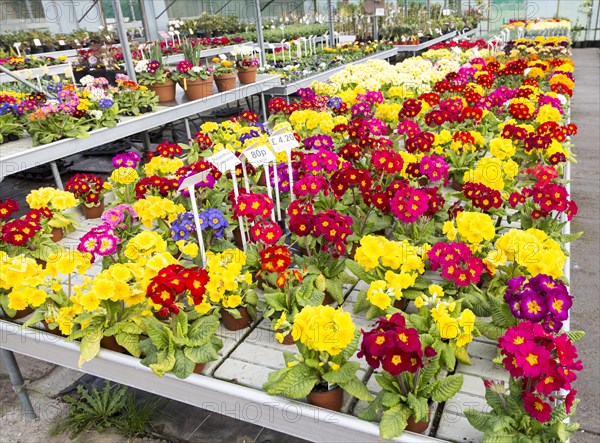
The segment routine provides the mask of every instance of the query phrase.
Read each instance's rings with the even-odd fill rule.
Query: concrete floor
[[[585,330],[587,334],[578,346],[585,368],[576,384],[581,402],[574,420],[581,423],[581,430],[571,440],[576,443],[596,443],[600,441],[600,266],[600,178],[600,49],[575,49],[574,53],[576,84],[571,119],[579,126],[579,132],[574,141],[578,164],[572,167],[572,196],[579,204],[579,213],[572,223],[572,232],[585,231],[584,236],[572,244],[571,292],[575,297],[571,328]],[[21,414],[17,397],[10,387],[4,367],[0,364],[0,442],[45,443],[58,443],[66,440],[65,436],[48,438],[47,431],[58,417],[66,412],[65,404],[56,399],[56,394],[77,380],[82,374],[22,356],[17,356],[29,388],[34,406],[40,418],[37,422],[27,422]],[[226,441],[231,442],[300,442],[297,439],[173,402],[169,407],[177,411],[178,419],[165,423],[162,429],[171,442],[188,442]],[[0,185],[0,200],[10,197],[18,199],[23,205],[25,195],[32,189],[53,183],[34,182],[10,177]],[[104,443],[125,441],[119,435],[90,433],[85,435],[80,441]]]
[[[577,164],[572,166],[572,178],[571,193],[579,208],[579,213],[572,222],[572,232],[584,231],[584,236],[571,244],[571,293],[575,296],[574,305],[571,311],[571,330],[586,330],[586,336],[579,344],[579,353],[584,365],[584,369],[575,385],[581,400],[574,420],[580,422],[582,431],[577,433],[571,441],[578,442],[600,442],[600,242],[599,238],[600,232],[600,178],[600,49],[574,49],[574,54],[576,86],[573,98],[572,120],[578,127],[578,134],[574,138],[574,150],[577,156]]]

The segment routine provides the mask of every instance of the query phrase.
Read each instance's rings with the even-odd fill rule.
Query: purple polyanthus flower
[[[386,135],[388,131],[388,127],[386,123],[381,120],[377,118],[372,118],[365,121],[365,125],[368,129],[371,135]]]
[[[351,114],[353,118],[355,117],[362,116],[366,118],[368,118],[372,116],[372,111],[370,103],[362,102],[361,103],[357,103],[352,106],[351,109]]]
[[[203,181],[196,183],[195,188],[207,188],[211,189],[215,187],[216,180],[213,174],[209,173]],[[184,175],[179,177],[178,182],[178,187],[180,186],[186,177],[197,173],[194,171],[190,171]],[[188,189],[181,189],[181,195],[188,197],[190,196]]]
[[[446,181],[448,177],[450,167],[446,162],[443,156],[437,156],[434,155],[430,156],[426,156],[422,157],[419,163],[419,171],[424,175],[428,177],[428,179],[434,182],[439,181]]]
[[[243,134],[239,137],[239,141],[243,143],[247,140],[250,139],[255,138],[260,136],[260,134],[258,131],[254,130],[251,130]]]
[[[179,214],[177,218],[171,225],[171,231],[170,229],[171,236],[174,241],[187,240],[190,236],[192,232],[196,232],[194,217],[191,212],[184,212]]]
[[[563,322],[568,318],[568,312],[572,305],[572,297],[564,283],[544,274],[539,274],[527,280],[522,276],[512,278],[507,283],[507,289],[504,295],[504,299],[508,304],[514,317],[521,320],[528,320],[538,323],[548,332],[558,332],[562,327]]]
[[[224,216],[222,212],[217,209],[213,208],[208,208],[200,214],[200,219],[202,222],[201,227],[203,231],[209,228],[213,229],[213,233],[215,238],[224,238],[225,229],[229,227],[229,223]]]
[[[80,242],[77,248],[79,252],[86,252],[92,254],[92,262],[95,261],[95,255],[104,256],[112,255],[116,250],[120,240],[115,234],[113,229],[107,224],[104,224],[97,227],[93,228],[87,233],[81,237]]]
[[[278,163],[276,169],[276,174],[278,182],[278,186],[279,192],[290,192],[290,182],[289,169],[287,163]],[[299,173],[297,168],[292,168],[292,176],[295,183],[299,178]],[[275,179],[273,169],[270,169],[270,179],[272,187],[275,188]]]
[[[330,97],[327,102],[327,106],[331,108],[338,109],[340,108],[343,102],[344,101],[340,98],[338,97]]]
[[[323,149],[330,150],[334,148],[334,145],[332,137],[325,135],[314,135],[316,136],[311,136],[304,139],[304,143],[307,149],[312,149],[319,150]]]
[[[564,114],[564,113],[560,99],[548,96],[542,96],[538,101],[538,106],[541,106],[540,107],[545,104],[549,104],[556,109],[562,114]]]
[[[138,217],[137,214],[130,205],[124,204],[121,204],[109,209],[103,213],[102,218],[106,225],[113,229],[119,228],[121,229],[125,229],[129,227],[125,222],[129,217],[133,221],[137,220]]]
[[[301,88],[297,90],[297,95],[303,99],[309,99],[307,100],[313,99],[316,95],[315,91],[310,88]]]
[[[107,109],[113,106],[114,102],[112,99],[105,97],[103,98],[101,98],[98,102],[99,107],[102,109]]]
[[[126,167],[135,168],[141,160],[141,158],[139,154],[135,152],[125,152],[127,153],[118,154],[112,158],[112,163],[115,168]]]

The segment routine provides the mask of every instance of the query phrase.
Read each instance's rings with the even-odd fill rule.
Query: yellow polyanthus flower
[[[110,180],[115,183],[128,185],[135,182],[138,180],[139,176],[135,168],[125,167],[119,167],[111,172]]]
[[[322,352],[326,352],[332,356],[338,355],[343,349],[347,347],[354,338],[355,326],[349,313],[343,311],[341,307],[336,309],[329,306],[305,306],[295,317],[292,332],[292,336],[295,341],[299,341],[310,349]]]
[[[378,280],[371,283],[367,292],[367,298],[371,304],[383,310],[387,309],[391,304],[391,300],[386,290],[386,281],[382,280]]]
[[[457,231],[461,238],[472,244],[478,244],[485,240],[490,241],[495,237],[495,228],[494,223],[490,216],[483,213],[460,211],[456,217]]]

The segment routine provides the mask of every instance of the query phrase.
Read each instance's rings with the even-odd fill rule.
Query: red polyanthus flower
[[[270,246],[259,252],[261,267],[263,271],[280,273],[286,270],[292,264],[292,255],[288,248],[284,246]]]
[[[550,422],[552,409],[550,405],[541,399],[537,396],[529,392],[523,392],[522,396],[524,403],[523,405],[527,413],[532,417],[542,423]]]
[[[18,211],[19,210],[19,206],[17,202],[9,198],[7,198],[4,202],[0,201],[0,220],[10,218],[14,212]]]
[[[260,241],[266,244],[271,245],[275,243],[280,239],[282,235],[282,231],[280,226],[274,222],[270,220],[263,220],[254,224],[250,229],[251,236],[254,241]]]
[[[428,203],[429,197],[427,193],[421,190],[408,187],[395,193],[395,194],[390,201],[391,212],[399,219],[405,223],[411,223],[417,221],[420,216],[427,212],[429,207]]]

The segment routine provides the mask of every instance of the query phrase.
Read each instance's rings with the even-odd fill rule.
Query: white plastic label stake
[[[201,225],[199,217],[199,214],[195,191],[195,185],[205,180],[210,171],[203,171],[185,178],[182,182],[178,190],[188,189],[191,201],[194,219],[200,251],[202,263],[202,267],[206,262],[206,256],[205,247],[203,241]]]
[[[265,164],[275,161],[275,157],[272,151],[265,145],[260,146],[248,148],[242,152],[244,156],[250,164],[256,168]]]
[[[36,38],[37,39],[33,39],[33,41],[34,45],[38,47],[41,46],[42,46],[42,44],[40,40]]]
[[[456,54],[461,55],[462,53],[462,52],[459,48],[455,47],[452,48],[452,49]]]
[[[164,31],[158,31],[158,33],[163,39],[168,40],[170,39],[170,36],[168,32]]]
[[[63,46],[67,45],[66,44],[64,40],[60,40],[58,41],[59,45]]]
[[[224,149],[205,159],[212,164],[217,167],[220,172],[224,173],[231,170],[235,171],[236,166],[241,163],[239,159],[230,151],[228,149]]]
[[[274,152],[278,153],[284,151],[290,150],[299,146],[299,144],[292,132],[287,132],[280,134],[276,134],[269,137],[269,142],[270,142]]]
[[[385,9],[383,8],[376,8],[375,11],[375,16],[381,16],[381,17],[385,16]]]
[[[21,44],[22,46],[21,42],[15,42],[13,45],[15,48],[17,52],[19,57],[21,56],[20,49]]]

